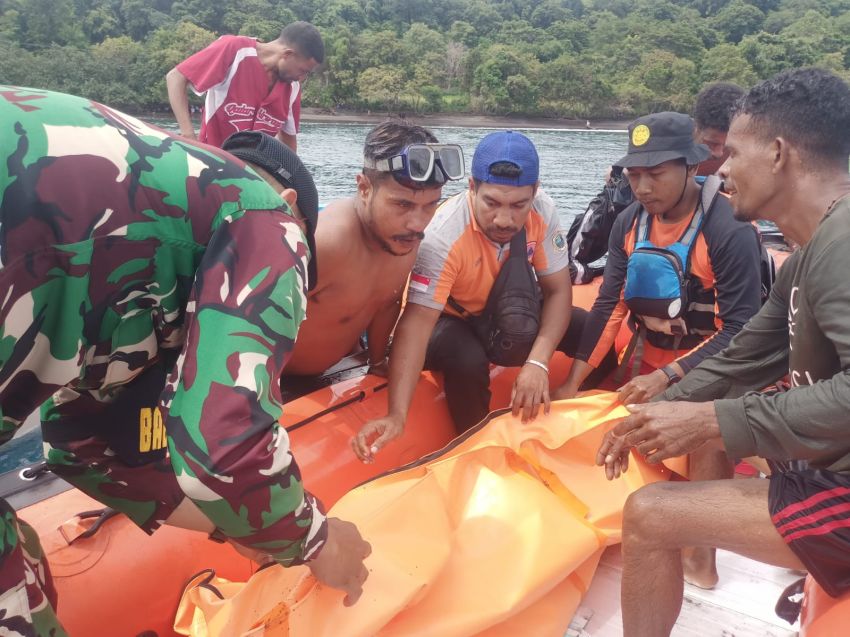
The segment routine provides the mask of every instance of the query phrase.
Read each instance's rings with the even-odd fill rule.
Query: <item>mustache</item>
[[[391,239],[398,241],[408,241],[417,240],[422,241],[425,237],[425,232],[410,232],[412,233],[405,234],[393,235]]]

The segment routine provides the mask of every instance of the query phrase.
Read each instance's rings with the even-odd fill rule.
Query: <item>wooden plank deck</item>
[[[720,582],[715,589],[709,591],[686,585],[682,611],[672,635],[676,637],[792,637],[797,635],[797,626],[792,626],[775,615],[773,608],[782,590],[799,578],[799,574],[759,563],[728,552],[718,551],[718,568]],[[622,566],[619,546],[612,546],[604,553],[592,584],[567,633],[568,637],[620,637],[622,633],[619,595]]]

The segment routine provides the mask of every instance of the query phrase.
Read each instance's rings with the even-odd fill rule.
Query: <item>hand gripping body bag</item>
[[[712,175],[703,185],[698,207],[688,227],[678,241],[664,248],[656,246],[649,240],[651,220],[645,209],[638,213],[634,252],[629,256],[624,293],[624,300],[631,311],[638,316],[650,316],[663,319],[673,319],[681,317],[687,311],[691,252],[703,223],[720,188],[720,179]]]

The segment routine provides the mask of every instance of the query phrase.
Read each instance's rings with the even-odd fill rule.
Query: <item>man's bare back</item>
[[[336,363],[355,347],[361,334],[379,317],[395,325],[402,293],[416,256],[415,250],[404,256],[393,255],[371,242],[355,211],[355,198],[332,201],[320,214],[316,234],[318,273],[318,285],[308,297],[307,317],[300,327],[293,355],[285,370],[287,374],[306,375],[319,374]]]

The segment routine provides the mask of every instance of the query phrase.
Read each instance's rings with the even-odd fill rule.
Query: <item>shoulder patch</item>
[[[420,292],[427,292],[429,286],[431,282],[430,278],[418,273],[411,274],[409,287],[413,290]]]
[[[552,238],[553,246],[556,252],[562,252],[566,250],[568,243],[566,238],[563,232],[557,232]]]

